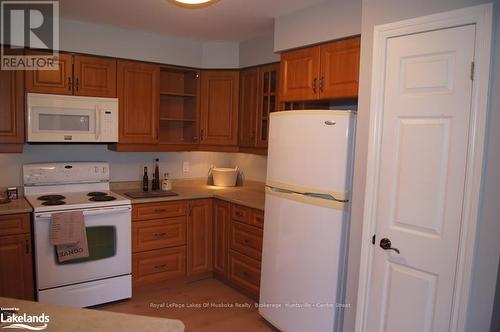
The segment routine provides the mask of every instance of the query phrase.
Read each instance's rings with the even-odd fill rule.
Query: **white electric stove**
[[[36,274],[38,302],[48,303],[79,307],[86,307],[128,298],[131,298],[131,204],[130,200],[109,190],[109,164],[101,162],[76,162],[72,163],[59,163],[27,164],[23,166],[24,188],[26,198],[34,209],[34,231]],[[49,244],[49,231],[52,214],[69,211],[83,211],[90,257],[58,263],[55,248]]]

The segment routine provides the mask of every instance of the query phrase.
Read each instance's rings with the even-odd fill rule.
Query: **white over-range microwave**
[[[109,143],[118,141],[118,98],[110,98],[85,97],[28,93],[27,98],[27,142],[66,142]]]

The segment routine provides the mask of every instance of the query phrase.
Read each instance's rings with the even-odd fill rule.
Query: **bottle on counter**
[[[160,190],[160,181],[159,164],[159,160],[157,157],[155,160],[155,168],[153,178],[152,189],[153,191]]]
[[[169,173],[165,173],[164,176],[164,178],[162,182],[162,188],[160,188],[164,191],[171,191],[172,189],[172,183],[170,179],[169,178]]]
[[[144,167],[143,184],[143,191],[146,192],[147,192],[149,188],[148,170],[146,166]]]

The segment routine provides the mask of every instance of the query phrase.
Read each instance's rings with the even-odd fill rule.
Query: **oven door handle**
[[[122,212],[131,211],[131,207],[127,206],[128,207],[110,208],[105,208],[93,209],[85,211],[83,211],[84,216],[94,215],[105,214],[118,213]],[[42,219],[50,218],[52,217],[52,213],[43,213],[34,215],[38,218],[44,218]],[[62,212],[79,211],[77,210],[69,210],[67,211],[60,211]]]

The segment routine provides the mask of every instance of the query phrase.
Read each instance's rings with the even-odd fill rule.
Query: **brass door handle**
[[[382,238],[380,242],[380,247],[385,250],[392,250],[396,252],[398,254],[400,254],[400,250],[396,248],[393,248],[390,239],[386,238]]]
[[[314,77],[313,82],[312,88],[314,93],[316,94],[317,90],[317,78],[315,78]]]

